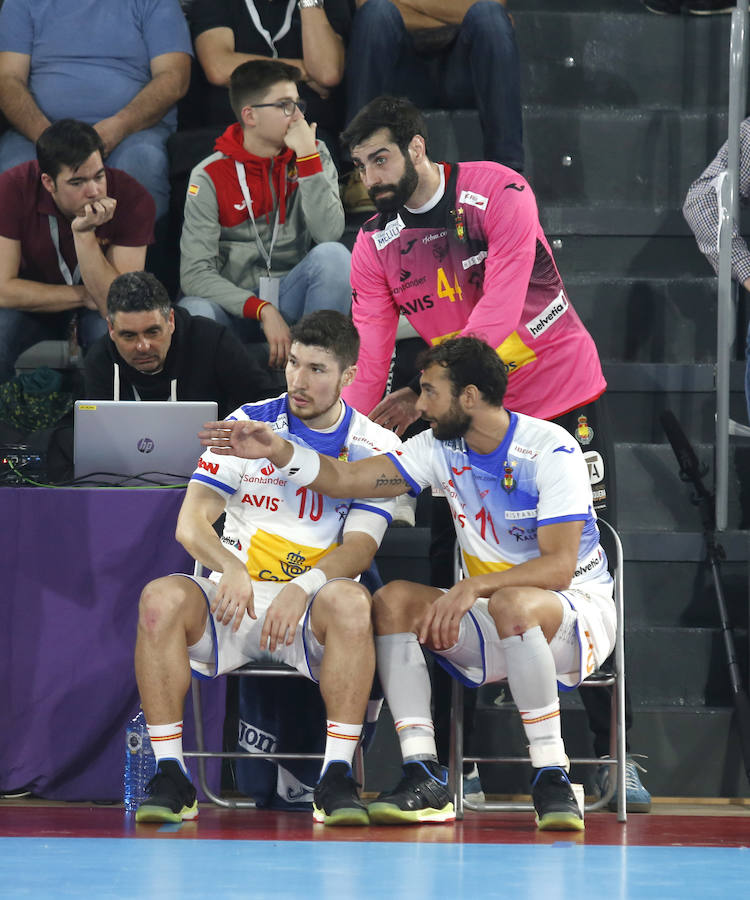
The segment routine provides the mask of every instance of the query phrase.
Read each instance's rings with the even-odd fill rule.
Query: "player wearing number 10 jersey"
[[[188,776],[182,753],[182,709],[192,670],[201,676],[214,676],[270,655],[320,684],[328,718],[325,752],[320,780],[314,791],[313,819],[328,825],[367,825],[369,818],[352,776],[351,763],[361,732],[375,669],[370,593],[356,579],[369,568],[391,517],[392,500],[334,500],[290,480],[292,474],[263,459],[249,461],[205,451],[191,480],[178,517],[176,536],[194,558],[212,572],[209,577],[172,574],[147,584],[141,596],[135,659],[137,682],[159,769],[135,815],[138,822],[176,822],[197,817],[196,792]],[[340,390],[355,376],[359,337],[350,319],[337,311],[321,310],[306,316],[291,329],[292,342],[286,369],[288,392],[275,399],[241,407],[229,419],[261,422],[299,447],[341,460],[360,460],[400,445],[398,438],[344,404]],[[220,534],[213,527],[223,512],[227,518]]]

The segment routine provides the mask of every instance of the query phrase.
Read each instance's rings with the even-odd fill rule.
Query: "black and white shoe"
[[[330,762],[315,788],[313,806],[313,818],[315,822],[333,826],[348,826],[369,825],[368,810],[359,797],[358,786],[353,777],[351,768],[346,762]]]
[[[136,822],[178,823],[185,820],[195,820],[198,816],[198,809],[196,791],[192,783],[176,760],[166,759],[160,761],[156,773],[147,785],[148,798],[137,807],[135,818]]]
[[[585,826],[581,812],[566,772],[562,767],[546,767],[534,770],[535,776],[532,782],[532,797],[536,813],[536,824],[540,830],[583,831]]]
[[[440,823],[455,821],[455,810],[448,791],[447,770],[435,762],[428,760],[405,763],[403,767],[403,777],[393,791],[381,793],[368,807],[370,822],[376,824]]]

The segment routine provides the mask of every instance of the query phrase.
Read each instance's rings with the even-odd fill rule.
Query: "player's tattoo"
[[[395,485],[404,486],[406,483],[402,477],[388,477],[383,473],[376,478],[375,485],[376,488],[381,487]]]

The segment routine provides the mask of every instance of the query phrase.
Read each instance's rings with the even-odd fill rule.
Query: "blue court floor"
[[[750,897],[750,809],[742,804],[687,816],[669,812],[629,816],[626,823],[618,823],[613,813],[587,814],[585,833],[538,832],[530,813],[468,813],[461,822],[428,826],[332,828],[314,824],[309,814],[251,810],[226,810],[202,803],[199,820],[176,825],[138,824],[119,806],[53,803],[33,799],[23,803],[0,802],[0,898],[127,898],[133,900],[172,898],[242,898],[246,900],[330,900],[401,900],[505,898],[509,900],[695,900]]]
[[[522,898],[533,900],[626,900],[630,898],[743,898],[750,892],[750,848],[589,846],[561,841],[547,845],[465,844],[215,840],[142,840],[137,838],[0,838],[0,896],[39,898],[75,897],[122,898],[311,898]]]

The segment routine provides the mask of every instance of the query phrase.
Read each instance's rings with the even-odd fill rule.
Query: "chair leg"
[[[463,739],[464,698],[463,685],[456,679],[452,680],[452,693],[450,733],[449,768],[449,776],[452,783],[456,819],[463,819],[463,756],[464,752]]]
[[[217,795],[208,785],[206,771],[206,758],[202,756],[197,756],[198,784],[206,797],[216,805],[226,808],[255,808],[255,801],[228,800]],[[194,677],[191,684],[191,688],[196,745],[197,751],[202,753],[206,751],[203,725],[200,679]],[[189,756],[193,754],[185,754]]]

